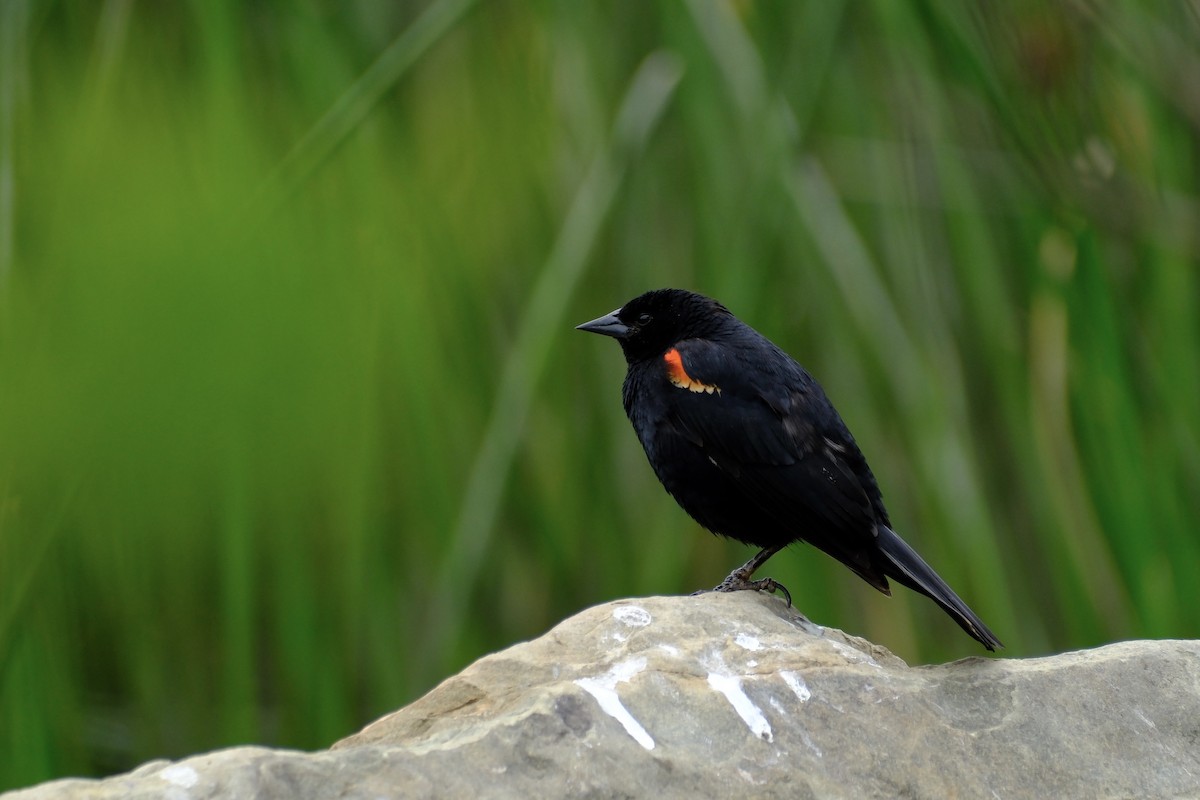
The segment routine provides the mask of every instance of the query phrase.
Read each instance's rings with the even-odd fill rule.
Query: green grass
[[[71,4],[15,0],[0,9],[0,187],[0,346],[0,789],[248,741],[316,749],[405,703],[481,654],[538,634],[574,611],[618,596],[684,592],[714,583],[749,552],[701,532],[657,485],[620,409],[618,350],[571,329],[645,289],[676,284],[713,294],[800,359],[822,380],[870,458],[898,527],[1020,657],[1138,637],[1200,637],[1200,514],[1199,106],[1200,24],[1192,11],[1120,2],[1089,12],[1020,3],[999,14],[956,3],[470,3]],[[979,649],[931,604],[900,592],[889,601],[817,552],[798,546],[770,564],[809,617],[879,640],[913,663],[976,655]]]

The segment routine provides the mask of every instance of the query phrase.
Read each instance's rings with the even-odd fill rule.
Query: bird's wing
[[[842,561],[883,591],[887,583],[872,565],[870,555],[874,548],[876,515],[872,495],[874,479],[858,474],[866,462],[818,384],[795,361],[763,339],[755,347],[769,346],[777,357],[764,359],[727,344],[692,338],[679,343],[664,356],[671,383],[682,390],[672,396],[671,413],[674,422],[740,489],[791,534],[812,543]]]

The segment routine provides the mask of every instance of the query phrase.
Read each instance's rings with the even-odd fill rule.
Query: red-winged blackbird
[[[751,580],[752,573],[774,554],[791,543],[805,541],[830,554],[882,593],[890,595],[888,577],[930,598],[989,651],[1002,645],[990,630],[916,552],[893,531],[875,479],[855,440],[815,379],[786,353],[709,297],[681,290],[665,289],[645,293],[610,314],[577,326],[582,330],[617,338],[629,367],[623,386],[623,404],[656,475],[684,510],[709,531],[761,548],[760,552],[728,576],[715,590],[780,589],[791,599],[786,590],[771,578]]]

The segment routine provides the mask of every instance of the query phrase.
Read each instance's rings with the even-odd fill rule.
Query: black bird
[[[623,404],[656,475],[682,508],[709,531],[761,548],[757,554],[718,585],[714,591],[754,589],[789,592],[772,579],[750,580],[754,572],[775,553],[794,542],[806,541],[840,561],[872,586],[890,596],[889,578],[932,599],[968,633],[990,651],[1003,645],[929,565],[891,528],[878,485],[855,440],[815,379],[796,361],[713,299],[684,290],[662,289],[643,294],[611,313],[581,325],[577,329],[614,337],[622,347],[628,368],[623,387]]]

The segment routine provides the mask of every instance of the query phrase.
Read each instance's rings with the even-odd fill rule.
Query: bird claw
[[[788,608],[792,608],[792,599],[789,590],[774,579],[770,577],[750,582],[746,588],[751,588],[773,594],[777,591],[781,592],[784,596]]]
[[[764,591],[773,594],[777,591],[783,594],[787,603],[787,607],[792,607],[792,598],[787,588],[771,577],[754,580],[750,580],[739,569],[728,576],[718,585],[712,589],[703,589],[693,592],[692,597],[711,592],[730,592],[748,590]]]

